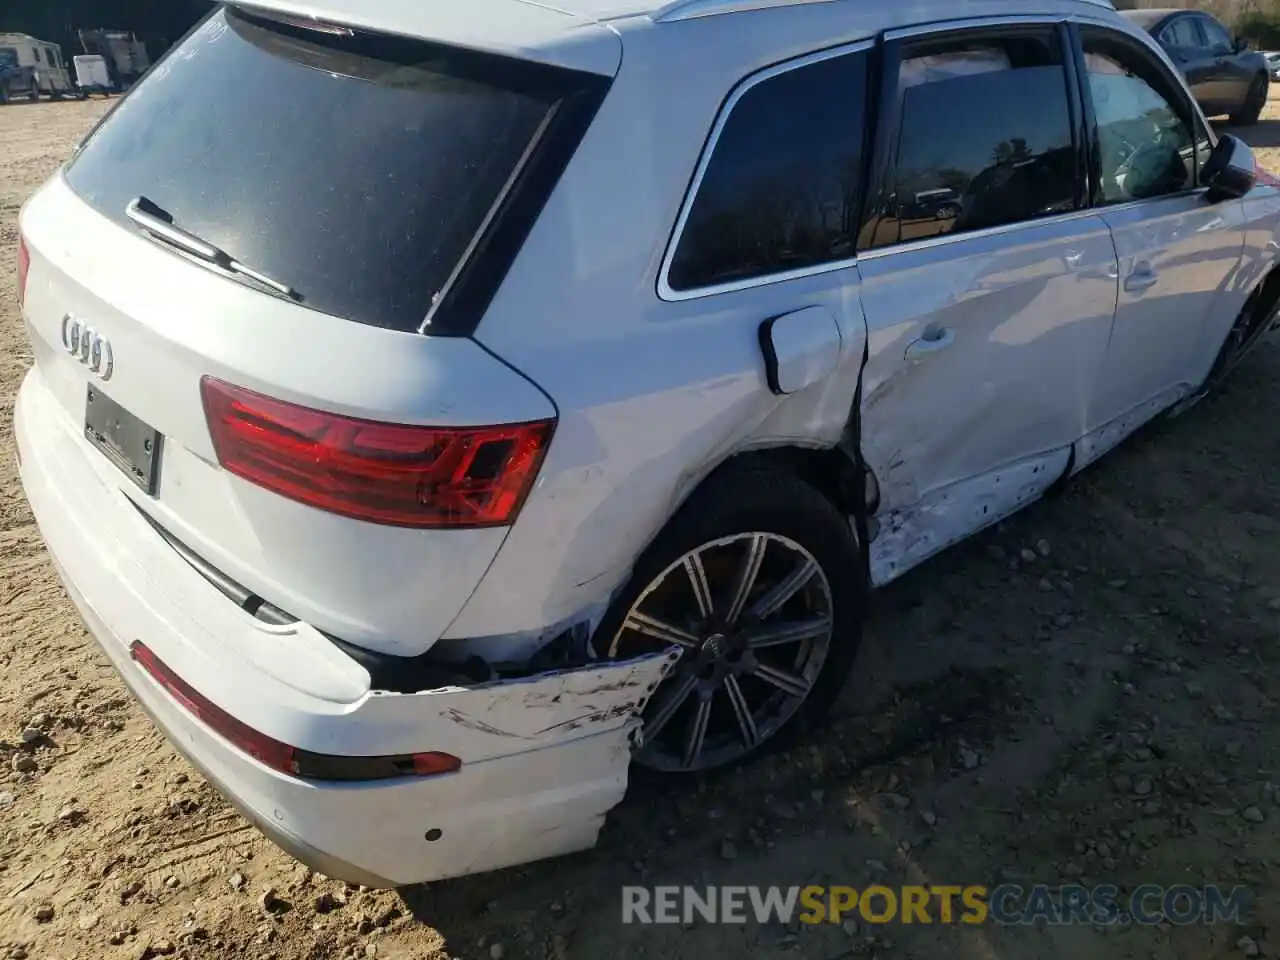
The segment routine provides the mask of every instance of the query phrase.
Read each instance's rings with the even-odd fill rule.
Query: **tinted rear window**
[[[212,15],[138,85],[83,146],[66,173],[72,189],[104,215],[131,227],[124,211],[131,200],[142,195],[171,215],[175,224],[222,248],[230,257],[295,289],[306,306],[365,323],[406,331],[419,328],[554,111],[579,77],[568,71],[416,41],[364,34],[322,33],[226,7]]]

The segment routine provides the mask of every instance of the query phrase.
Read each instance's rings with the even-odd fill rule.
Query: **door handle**
[[[1139,292],[1154,286],[1158,280],[1158,274],[1148,265],[1144,264],[1138,266],[1126,277],[1124,285],[1126,291],[1133,292]]]
[[[941,327],[926,332],[925,336],[909,344],[905,351],[904,358],[909,361],[919,360],[938,352],[951,345],[955,339],[954,329],[947,327]]]

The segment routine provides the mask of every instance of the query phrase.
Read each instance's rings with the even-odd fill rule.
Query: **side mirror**
[[[1242,37],[1238,37],[1233,41],[1232,48],[1233,52],[1237,54],[1242,53],[1249,49],[1249,41]]]
[[[1208,188],[1208,200],[1214,203],[1242,197],[1251,191],[1256,183],[1257,173],[1256,162],[1251,148],[1239,138],[1224,133],[1201,171],[1201,183]]]

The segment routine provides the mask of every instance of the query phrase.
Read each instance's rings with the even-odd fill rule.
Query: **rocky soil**
[[[633,789],[593,852],[518,869],[400,892],[367,892],[314,875],[262,840],[170,749],[133,703],[83,628],[55,577],[23,499],[12,458],[11,399],[31,358],[14,304],[17,207],[106,108],[99,102],[0,107],[0,404],[0,724],[0,959],[106,957],[471,958],[732,960],[791,955],[805,957],[1187,959],[1280,955],[1280,712],[1280,391],[1280,345],[1264,343],[1223,391],[1178,421],[1131,442],[1054,498],[937,560],[878,595],[863,655],[833,724],[791,751],[700,786]],[[864,884],[887,883],[1112,882],[1126,890],[1142,883],[1247,884],[1255,895],[1244,926],[1019,928],[893,927],[623,926],[619,888],[625,884]],[[1245,133],[1280,170],[1280,101],[1263,124]]]

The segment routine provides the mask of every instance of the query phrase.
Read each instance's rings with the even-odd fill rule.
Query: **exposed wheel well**
[[[1266,312],[1280,300],[1280,265],[1272,268],[1270,272],[1255,289],[1251,297],[1258,297],[1257,307]]]
[[[812,448],[788,445],[747,451],[728,458],[713,471],[703,483],[727,469],[734,469],[753,462],[763,462],[781,466],[796,474],[820,492],[844,515],[855,515],[861,508],[868,514],[873,513],[878,505],[879,491],[874,477],[868,470],[865,476],[859,477],[859,467],[842,447],[824,448]]]

